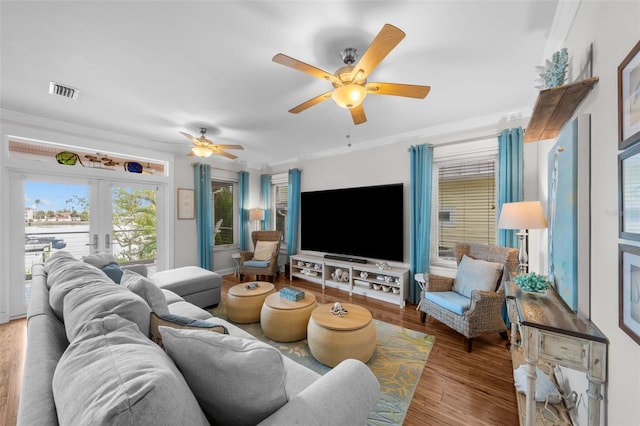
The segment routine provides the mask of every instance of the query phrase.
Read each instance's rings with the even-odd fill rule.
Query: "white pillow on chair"
[[[254,260],[259,260],[266,261],[271,260],[271,256],[274,251],[279,243],[278,241],[257,241],[253,257]]]
[[[464,255],[458,267],[453,289],[454,291],[467,297],[471,297],[472,290],[489,291],[496,291],[498,280],[502,277],[503,265],[499,263],[474,259]]]

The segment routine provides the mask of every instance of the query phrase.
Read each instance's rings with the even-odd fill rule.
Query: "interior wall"
[[[593,75],[599,77],[599,82],[584,101],[576,113],[591,113],[591,319],[609,339],[608,364],[608,380],[606,400],[606,416],[609,425],[636,425],[640,416],[640,371],[637,367],[640,359],[640,346],[618,327],[618,245],[621,241],[618,237],[618,192],[617,169],[618,112],[617,101],[617,67],[640,38],[640,1],[582,1],[566,42],[570,57],[570,78],[578,75],[585,66],[589,46],[593,42]]]

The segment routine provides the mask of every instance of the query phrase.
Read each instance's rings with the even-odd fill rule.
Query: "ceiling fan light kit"
[[[187,133],[179,132],[193,143],[191,151],[188,155],[195,155],[199,157],[206,158],[214,154],[220,155],[232,159],[236,159],[237,156],[226,152],[222,149],[232,149],[243,150],[244,148],[240,145],[216,144],[205,137],[207,130],[206,128],[199,128],[201,135],[199,139]]]
[[[405,36],[404,32],[393,25],[385,24],[358,61],[358,51],[354,48],[346,48],[340,53],[345,66],[341,67],[333,74],[288,56],[281,53],[277,54],[271,59],[275,62],[330,82],[334,86],[333,90],[306,101],[301,104],[290,109],[289,112],[297,114],[330,98],[334,100],[337,105],[350,111],[354,124],[358,125],[367,121],[362,103],[367,94],[400,96],[405,97],[424,99],[430,91],[430,86],[424,86],[390,83],[367,83],[367,77],[377,66],[397,45]]]
[[[367,94],[366,90],[363,86],[356,84],[349,84],[347,85],[339,86],[332,92],[331,96],[337,105],[343,108],[352,108],[361,104]]]
[[[201,146],[193,146],[191,150],[196,156],[204,158],[210,157],[213,153],[211,150],[205,147]]]

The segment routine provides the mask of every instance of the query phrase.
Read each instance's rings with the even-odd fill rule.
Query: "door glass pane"
[[[111,235],[111,251],[119,263],[154,263],[157,255],[157,242],[156,191],[152,189],[144,189],[125,187],[114,187],[112,191],[113,213],[112,219],[113,223],[113,229]]]
[[[30,279],[32,264],[44,261],[53,253],[59,250],[69,251],[76,259],[89,254],[90,248],[87,244],[89,240],[89,186],[85,184],[64,184],[29,180],[25,182],[25,202],[24,215],[25,237],[24,249],[25,255],[25,278]]]

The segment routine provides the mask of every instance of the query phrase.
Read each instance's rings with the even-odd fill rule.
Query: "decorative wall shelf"
[[[599,81],[599,77],[592,77],[576,83],[561,86],[540,91],[538,98],[524,136],[525,143],[538,141],[555,138],[562,129],[565,123],[570,119],[577,108],[591,90]]]

